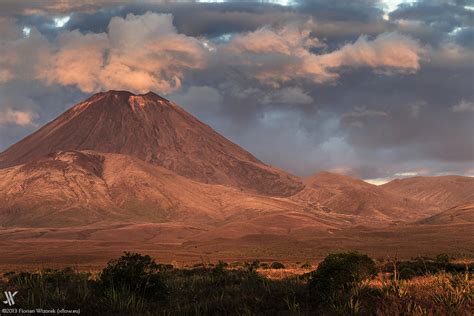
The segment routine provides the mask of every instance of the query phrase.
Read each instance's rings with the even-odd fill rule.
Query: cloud
[[[172,15],[147,13],[141,16],[130,14],[125,18],[115,17],[109,22],[108,33],[88,34],[83,34],[76,30],[62,33],[58,39],[56,49],[38,71],[38,78],[44,80],[50,84],[57,83],[64,85],[74,85],[83,91],[88,93],[111,89],[124,89],[139,92],[154,90],[167,94],[180,88],[186,71],[203,67],[205,50],[201,42],[197,39],[178,34],[172,23]]]
[[[474,49],[472,48],[462,46],[450,41],[443,41],[437,49],[430,49],[431,63],[433,66],[445,68],[459,68],[472,67],[474,64]]]
[[[413,73],[420,69],[420,62],[424,57],[424,50],[417,41],[398,33],[383,33],[373,40],[369,40],[366,36],[362,36],[354,43],[345,45],[339,50],[326,55],[321,56],[326,67],[331,68],[335,68],[344,66],[361,67],[370,67],[376,69],[388,69],[393,72],[404,73]]]
[[[101,7],[110,6],[112,3],[107,0],[85,0],[79,1],[71,0],[49,1],[27,1],[5,0],[2,3],[2,12],[10,14],[47,14],[52,12],[55,13],[65,13],[73,11],[86,12],[93,12]],[[126,1],[114,0],[113,3],[114,5],[126,4]]]
[[[195,38],[179,33],[173,24],[173,15],[147,12],[143,15],[128,14],[125,18],[113,17],[110,21],[106,32],[84,34],[77,30],[61,32],[51,43],[33,28],[30,37],[25,38],[17,33],[15,39],[5,40],[4,53],[0,59],[0,64],[8,65],[0,72],[1,83],[12,80],[20,73],[34,73],[36,78],[47,83],[78,87],[81,91],[89,93],[111,89],[124,89],[140,92],[155,90],[166,95],[181,88],[187,77],[202,70],[225,74],[236,70],[245,77],[254,78],[267,86],[276,87],[295,80],[305,80],[316,84],[331,83],[338,80],[340,68],[370,67],[378,72],[393,73],[412,73],[418,71],[424,51],[415,40],[397,33],[384,33],[371,40],[366,36],[360,36],[358,40],[327,53],[317,54],[314,50],[325,50],[327,46],[313,35],[314,22],[310,19],[303,22],[292,22],[282,26],[264,27],[255,31],[233,35],[228,42],[212,44],[204,38]],[[33,69],[21,69],[30,63],[23,60],[35,60]],[[15,53],[20,50],[26,52],[24,57]]]
[[[220,115],[223,104],[223,98],[219,90],[213,87],[205,86],[192,86],[185,90],[177,92],[169,96],[169,99],[183,107],[190,112],[205,121],[209,121],[213,120],[215,122],[215,117]]]
[[[378,110],[373,110],[356,107],[353,111],[342,114],[341,119],[343,124],[345,124],[351,127],[362,128],[371,123],[374,119],[378,119],[382,118],[385,119],[390,115],[386,111]]]
[[[264,96],[262,100],[262,104],[273,104],[278,103],[298,105],[301,104],[310,104],[314,102],[313,98],[306,93],[299,87],[289,87],[280,89]]]
[[[245,147],[262,160],[302,175],[310,174],[317,170],[337,170],[366,179],[389,178],[400,172],[427,169],[427,176],[446,172],[462,174],[471,169],[474,151],[471,136],[474,132],[470,108],[474,65],[472,38],[473,26],[462,1],[420,1],[412,5],[402,5],[385,21],[379,0],[302,0],[289,7],[262,2],[180,3],[157,1],[123,2],[102,0],[82,2],[66,1],[57,4],[6,0],[0,3],[0,84],[0,114],[10,113],[8,121],[0,124],[0,147],[4,148],[33,131],[35,124],[41,125],[97,90],[126,89],[135,92],[154,90],[179,104],[233,141]],[[28,122],[11,113],[37,113],[29,125],[22,126],[13,122]],[[54,27],[54,18],[70,16],[70,20],[60,28]],[[26,27],[31,29],[29,37],[21,32]]]
[[[18,125],[23,126],[33,125],[33,121],[38,117],[37,113],[25,111],[18,111],[10,109],[7,109],[1,112],[0,113],[0,125],[7,124],[14,124]]]
[[[16,24],[14,19],[6,18],[0,18],[0,84],[8,82],[15,79],[29,79],[34,76],[35,66],[41,64],[42,59],[50,52],[45,38],[34,28],[31,29],[30,34],[28,38],[24,37],[21,29]]]
[[[104,57],[108,48],[108,39],[106,34],[88,34],[84,35],[76,31],[71,31],[60,35],[58,42],[59,49],[51,53],[38,69],[37,75],[39,79],[43,79],[49,84],[58,83],[64,85],[74,85],[83,91],[88,92],[94,92],[102,88],[102,83],[100,78],[100,74],[103,69]]]
[[[420,69],[420,61],[425,58],[425,50],[414,40],[398,33],[384,33],[371,40],[366,36],[362,35],[354,42],[328,53],[319,54],[313,53],[313,49],[326,47],[326,45],[313,36],[310,30],[312,22],[311,20],[303,24],[291,23],[280,29],[270,28],[262,28],[256,31],[234,36],[229,43],[222,44],[216,48],[226,61],[234,67],[238,67],[241,71],[249,73],[263,83],[277,88],[283,83],[298,79],[305,79],[317,84],[334,82],[339,76],[338,70],[342,68],[368,67],[380,72],[391,73],[414,73]]]
[[[452,111],[455,112],[474,112],[474,103],[473,101],[469,101],[463,100],[462,101],[452,107]]]

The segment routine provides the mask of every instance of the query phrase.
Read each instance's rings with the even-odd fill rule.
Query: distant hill
[[[452,176],[424,177],[417,177],[402,179],[397,179],[383,185],[380,187],[386,190],[404,197],[414,199],[440,208],[441,209],[446,209],[470,202],[474,202],[474,177],[467,177],[451,175]]]
[[[421,202],[388,191],[378,186],[367,183],[365,181],[347,176],[328,172],[319,172],[305,179],[304,182],[308,187],[296,196],[308,200],[313,200],[328,211],[344,214],[358,215],[376,217],[380,219],[403,220],[411,220],[432,214],[440,210]]]
[[[433,224],[438,225],[451,224],[474,223],[474,202],[464,204],[453,207],[447,210],[435,215],[425,219],[421,220],[420,223],[425,224]]]

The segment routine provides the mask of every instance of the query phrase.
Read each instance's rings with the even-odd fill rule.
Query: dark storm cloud
[[[457,27],[468,26],[473,26],[473,11],[465,7],[469,4],[473,5],[474,1],[422,1],[414,3],[400,5],[399,8],[390,14],[390,19],[397,19],[421,21],[430,25],[431,27],[443,32],[450,32]]]
[[[46,32],[55,32],[50,27],[53,23],[53,17],[70,13],[70,19],[65,28],[71,30],[77,29],[84,33],[92,32],[94,33],[105,32],[111,18],[117,16],[124,17],[130,13],[137,15],[141,15],[147,12],[168,13],[174,15],[174,24],[180,32],[190,36],[217,36],[228,33],[236,33],[246,31],[252,31],[262,26],[280,23],[300,17],[293,9],[276,5],[263,4],[252,2],[235,2],[210,4],[204,3],[145,3],[123,4],[115,7],[105,6],[89,12],[74,11],[61,13],[52,13],[45,16],[44,12],[26,15],[22,14],[18,15],[19,21],[27,25],[32,25]]]
[[[225,34],[253,31],[265,25],[283,24],[290,21],[312,17],[318,21],[318,27],[315,31],[318,36],[339,38],[341,41],[353,39],[362,33],[367,34],[376,34],[386,30],[387,24],[381,19],[383,11],[376,6],[376,1],[300,1],[292,6],[288,6],[248,1],[243,2],[233,1],[218,3],[174,3],[170,2],[156,3],[147,3],[149,2],[127,4],[118,2],[120,5],[113,7],[107,2],[86,6],[70,7],[79,11],[50,12],[49,14],[42,11],[31,14],[17,14],[20,24],[34,26],[51,37],[56,35],[58,31],[54,26],[53,17],[70,14],[70,19],[65,28],[71,30],[77,29],[85,33],[90,32],[97,33],[106,31],[110,19],[115,16],[125,17],[129,13],[140,15],[146,12],[167,13],[174,14],[174,24],[180,32],[190,36],[201,36],[216,37]],[[85,8],[89,10],[78,10]]]
[[[0,147],[4,148],[95,91],[120,86],[136,91],[153,89],[178,103],[232,140],[253,152],[258,158],[301,175],[307,175],[319,170],[331,170],[365,178],[389,178],[406,173],[433,174],[453,173],[473,175],[474,147],[473,136],[474,96],[474,59],[472,10],[465,7],[472,5],[472,1],[421,1],[410,5],[402,4],[384,20],[383,2],[370,0],[350,1],[295,1],[293,6],[234,1],[223,3],[124,2],[90,1],[86,3],[66,2],[54,7],[50,3],[2,2],[2,15],[15,19],[16,30],[9,21],[0,23],[3,43],[0,47]],[[17,50],[21,48],[25,66],[14,59],[4,59],[8,52]],[[23,26],[32,27],[30,39],[20,38]],[[70,17],[63,27],[54,26],[54,18]],[[33,78],[31,64],[42,70],[38,78]],[[165,49],[168,45],[177,51],[171,54]],[[169,13],[173,19],[158,14]],[[82,71],[70,71],[71,66]],[[138,38],[144,43],[133,43]]]
[[[299,0],[296,7],[299,12],[308,13],[321,20],[332,21],[357,21],[370,22],[370,21],[382,19],[383,11],[379,6],[379,1],[371,0],[343,0],[335,1],[313,0]]]
[[[463,46],[471,48],[469,49],[474,49],[474,27],[466,27],[458,30],[454,32],[453,36],[455,41],[460,45]]]

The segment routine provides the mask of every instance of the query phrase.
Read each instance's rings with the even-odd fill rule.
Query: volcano
[[[163,256],[167,250],[170,260],[179,254],[189,260],[190,254],[201,260],[203,255],[221,259],[221,254],[228,254],[231,258],[254,257],[266,254],[275,258],[297,253],[298,261],[334,249],[368,249],[384,256],[386,249],[396,248],[411,256],[420,254],[419,245],[434,252],[447,251],[463,240],[468,250],[473,241],[468,232],[472,231],[473,178],[452,177],[397,180],[383,186],[375,186],[358,179],[323,171],[303,179],[263,163],[247,151],[227,139],[172,102],[153,93],[135,94],[124,91],[108,91],[91,96],[0,154],[0,246],[3,251],[0,264],[16,262],[20,257],[34,262],[83,263],[101,262],[128,249],[137,249]]]
[[[155,165],[163,167],[183,177],[204,183],[229,185],[246,191],[275,196],[289,196],[301,190],[304,186],[296,177],[263,163],[248,152],[219,134],[172,102],[151,92],[139,95],[124,91],[110,91],[99,93],[78,104],[28,137],[10,147],[0,155],[0,168],[5,168],[30,162],[54,152],[63,151],[77,151],[88,150],[100,153],[113,153],[127,155]]]

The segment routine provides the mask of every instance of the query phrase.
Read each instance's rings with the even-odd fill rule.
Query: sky
[[[77,103],[95,93],[112,89],[142,93],[153,91],[177,103],[225,136],[248,150],[263,161],[301,176],[307,176],[323,169],[361,178],[377,184],[396,178],[453,174],[474,176],[474,0],[331,0],[203,1],[122,1],[118,0],[56,1],[3,0],[0,4],[0,151],[23,138]]]

